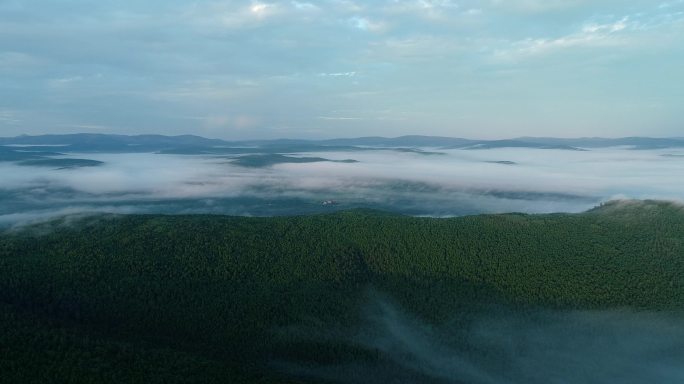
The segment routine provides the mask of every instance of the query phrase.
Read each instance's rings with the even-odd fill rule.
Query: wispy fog
[[[358,330],[338,333],[337,338],[318,339],[322,342],[350,346],[372,352],[371,357],[326,365],[299,361],[276,361],[274,365],[290,375],[342,383],[462,383],[485,384],[532,384],[679,383],[684,381],[684,326],[679,318],[667,314],[626,311],[557,311],[493,307],[473,314],[453,314],[455,321],[434,326],[406,313],[387,298],[374,293],[367,304],[362,326]],[[302,342],[316,342],[316,330],[298,331]]]
[[[246,167],[231,163],[236,156],[175,155],[144,153],[127,154],[79,153],[68,154],[67,158],[96,160],[105,163],[99,166],[65,168],[21,165],[17,162],[0,162],[0,224],[16,223],[25,219],[36,220],[66,213],[99,212],[220,213],[242,215],[271,215],[308,213],[359,207],[383,209],[414,215],[444,216],[515,211],[532,213],[584,211],[602,201],[615,198],[648,198],[678,200],[684,199],[684,159],[682,150],[638,150],[611,148],[582,151],[518,148],[502,148],[483,150],[435,150],[431,154],[385,149],[287,154],[292,157],[304,157],[333,160],[355,160],[359,162],[317,161]],[[334,200],[334,204],[322,205],[325,200]]]

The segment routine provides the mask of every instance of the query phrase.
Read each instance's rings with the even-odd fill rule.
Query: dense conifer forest
[[[524,316],[542,308],[560,310],[627,309],[681,315],[684,304],[684,209],[674,204],[650,201],[609,203],[585,213],[537,215],[514,214],[445,218],[418,218],[361,210],[309,216],[259,218],[212,216],[104,216],[58,221],[5,231],[0,237],[0,370],[3,382],[146,383],[229,382],[234,383],[308,382],[312,379],[287,373],[279,362],[313,365],[344,361],[382,361],[381,352],[325,336],[311,337],[315,333],[353,333],[363,321],[365,304],[374,295],[387,297],[412,316],[434,326],[467,323],[474,312],[493,311],[504,315],[513,308]]]

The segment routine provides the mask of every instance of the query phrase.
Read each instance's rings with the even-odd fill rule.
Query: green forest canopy
[[[14,381],[41,382],[50,377],[73,382],[222,382],[281,382],[291,380],[268,368],[268,360],[275,357],[308,360],[373,359],[373,352],[334,343],[307,343],[273,336],[275,331],[291,326],[352,328],[358,323],[362,304],[370,289],[388,294],[409,312],[434,325],[453,320],[454,314],[480,310],[490,304],[527,308],[586,309],[611,308],[680,312],[684,305],[684,209],[672,203],[648,202],[614,202],[582,214],[527,215],[523,214],[488,215],[443,219],[411,217],[361,210],[314,216],[257,218],[213,216],[108,216],[85,218],[76,222],[58,221],[3,233],[0,239],[0,371]]]

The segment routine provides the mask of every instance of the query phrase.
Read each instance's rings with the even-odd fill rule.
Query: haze
[[[684,200],[684,187],[679,178],[684,160],[684,147],[639,149],[629,147],[565,148],[496,147],[484,149],[500,142],[458,148],[316,145],[312,143],[283,145],[235,143],[231,146],[191,147],[150,152],[93,151],[82,153],[70,151],[68,145],[46,146],[8,144],[0,147],[8,158],[19,156],[29,160],[0,161],[0,224],[21,225],[65,215],[98,213],[202,213],[261,216],[319,213],[358,208],[371,208],[406,214],[438,217],[485,213],[523,212],[527,213],[582,212],[606,201],[618,199],[645,199]],[[41,142],[41,137],[7,140]],[[112,137],[102,140],[99,146],[111,146]],[[138,149],[143,144],[128,144],[122,148]],[[67,141],[67,137],[56,136],[55,141]],[[85,140],[86,145],[95,146],[94,141]]]

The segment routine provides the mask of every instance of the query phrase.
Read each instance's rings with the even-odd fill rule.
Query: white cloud
[[[273,4],[256,2],[252,4],[249,8],[250,12],[256,17],[260,19],[267,18],[265,17],[273,16],[279,9],[277,5]]]
[[[530,38],[519,41],[513,42],[507,47],[496,51],[495,56],[501,59],[508,60],[517,60],[532,56],[539,55],[572,48],[593,47],[611,47],[629,44],[630,39],[619,35],[619,33],[631,28],[629,17],[624,17],[617,21],[603,24],[591,23],[585,25],[577,32],[568,35],[555,38]]]
[[[324,73],[320,73],[319,76],[326,77],[352,77],[356,76],[356,72],[354,71],[351,71],[347,72],[342,72]]]
[[[586,25],[582,28],[582,32],[586,34],[609,33],[607,34],[618,32],[623,30],[628,27],[629,17],[627,16],[613,23],[603,24],[598,24],[594,23]]]
[[[273,3],[252,2],[251,4],[237,4],[233,2],[226,2],[210,1],[212,2],[194,4],[187,6],[182,14],[184,21],[200,29],[224,28],[231,29],[253,28],[260,25],[277,16],[282,15],[285,11],[280,5]]]
[[[387,25],[383,22],[379,21],[375,21],[365,17],[355,16],[348,19],[348,23],[354,28],[364,31],[373,32],[382,32],[387,29]]]

